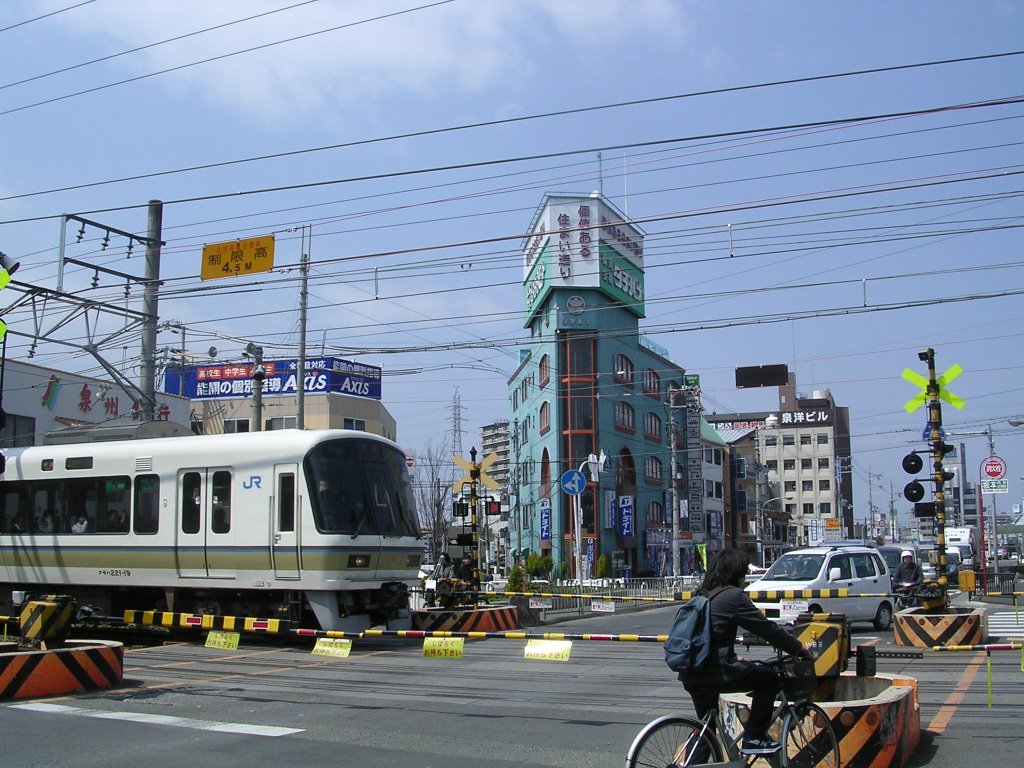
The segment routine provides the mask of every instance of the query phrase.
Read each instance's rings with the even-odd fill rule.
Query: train
[[[4,449],[6,462],[0,482],[0,613],[11,614],[24,594],[65,594],[98,615],[121,616],[127,609],[281,619],[296,627],[356,632],[373,627],[402,630],[410,626],[409,588],[417,585],[425,550],[405,455],[394,441],[356,430],[291,430],[215,435],[193,435]]]

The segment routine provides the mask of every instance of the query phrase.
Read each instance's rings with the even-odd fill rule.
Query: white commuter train
[[[264,432],[53,445],[4,450],[7,465],[0,482],[0,614],[12,612],[12,591],[70,594],[80,603],[116,616],[128,609],[287,619],[295,626],[352,631],[383,625],[392,630],[410,626],[408,588],[416,584],[424,550],[405,456],[395,443],[369,433],[347,430],[283,430]]]

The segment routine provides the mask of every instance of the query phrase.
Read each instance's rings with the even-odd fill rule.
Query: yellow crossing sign
[[[460,492],[465,484],[470,484],[477,480],[487,487],[493,490],[498,490],[500,486],[497,481],[486,474],[485,470],[498,460],[498,455],[493,453],[486,456],[482,461],[475,465],[458,455],[453,455],[453,462],[467,473],[453,484],[453,488],[456,492]]]
[[[945,401],[958,410],[962,409],[966,403],[965,399],[946,389],[946,385],[958,377],[964,371],[957,363],[936,379],[939,389],[939,398]],[[902,378],[914,385],[920,387],[921,391],[905,404],[904,408],[908,413],[912,413],[926,402],[928,398],[928,379],[908,368],[902,372]]]

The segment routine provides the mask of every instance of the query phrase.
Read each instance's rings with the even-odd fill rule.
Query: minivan
[[[890,591],[891,585],[889,568],[877,548],[853,546],[818,546],[797,549],[784,553],[758,581],[746,587],[746,592],[761,592],[779,590],[825,590],[848,589],[850,596],[845,598],[825,598],[789,599],[777,602],[754,600],[755,605],[771,620],[791,625],[802,612],[831,612],[845,614],[847,622],[870,622],[878,631],[890,628],[894,609]]]

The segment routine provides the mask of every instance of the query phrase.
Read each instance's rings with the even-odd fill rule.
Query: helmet
[[[906,557],[908,556],[912,558],[914,557],[914,553],[910,550],[903,550],[901,553],[901,559],[902,557]]]

